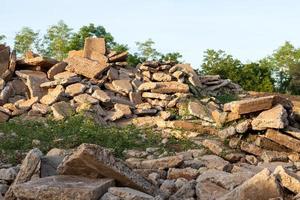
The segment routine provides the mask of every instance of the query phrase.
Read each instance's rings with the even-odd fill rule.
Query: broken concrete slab
[[[127,94],[133,90],[132,86],[130,82],[130,80],[115,80],[113,81],[112,82],[113,87],[118,91],[123,92],[125,92]]]
[[[96,104],[100,101],[99,100],[95,98],[88,94],[84,93],[82,94],[80,94],[74,97],[74,100],[79,103],[82,104],[87,103],[92,104]]]
[[[99,89],[97,89],[93,92],[92,97],[93,97],[101,101],[102,102],[106,103],[111,101],[111,97],[104,91]]]
[[[218,200],[250,200],[248,199],[255,200],[268,200],[274,198],[282,198],[282,190],[278,182],[275,177],[271,175],[271,173],[268,169],[264,169],[253,177],[231,191],[222,197],[218,198]]]
[[[68,85],[66,88],[65,93],[70,96],[74,97],[75,96],[83,93],[87,87],[87,86],[81,83],[73,83],[75,84]]]
[[[77,176],[66,176],[63,175],[59,176],[53,176],[42,178],[24,183],[15,185],[13,189],[14,193],[17,198],[27,200],[33,199],[38,200],[63,200],[61,199],[69,200],[73,199],[80,200],[98,200],[101,196],[107,192],[109,188],[115,185],[113,179],[91,179],[83,177]]]
[[[212,117],[208,108],[200,103],[195,101],[192,101],[188,103],[188,110],[190,114],[201,119],[208,121],[212,121]]]
[[[40,56],[36,56],[30,57],[26,56],[25,59],[22,59],[17,61],[17,65],[22,66],[22,65],[27,66],[39,66],[39,67],[48,69],[50,68],[57,63],[58,63],[58,61],[54,59],[46,57]]]
[[[229,111],[240,114],[245,114],[259,111],[264,110],[270,109],[272,107],[273,103],[274,96],[269,96],[265,97],[262,97],[250,99],[242,100],[238,101],[234,101],[229,103],[224,104],[224,111]]]
[[[62,101],[60,102],[54,103],[51,107],[51,109],[53,113],[53,115],[55,119],[60,120],[70,116],[74,113],[74,110],[70,104],[71,103],[64,102],[66,101]]]
[[[294,151],[299,153],[300,151],[300,140],[297,139],[290,136],[284,134],[278,131],[272,129],[268,129],[265,135],[265,137],[273,141],[290,149]]]
[[[116,180],[120,185],[133,188],[147,193],[149,194],[158,195],[161,193],[157,187],[141,176],[130,169],[122,160],[116,159],[110,151],[97,145],[89,144],[82,144],[70,155],[65,158],[63,162],[58,169],[59,174],[70,175],[78,175],[90,177],[94,178],[105,177],[112,178]]]
[[[66,68],[66,70],[77,74],[82,75],[89,78],[97,78],[103,72],[109,68],[109,65],[105,64],[101,64],[96,61],[89,60],[89,59],[76,56],[70,58],[68,58],[64,61],[68,63],[68,65]]]
[[[173,93],[188,93],[189,91],[189,86],[186,84],[174,81],[169,81],[171,82],[159,82],[157,83],[157,87],[153,89],[151,89],[151,92],[158,93],[167,93],[165,94]]]
[[[60,97],[61,97],[64,92],[65,91],[63,86],[59,85],[57,85],[54,89],[50,88],[49,90],[48,88],[48,94],[42,97],[40,100],[41,103],[47,105],[51,105],[57,101],[58,101]]]
[[[110,187],[108,191],[108,193],[109,193],[119,198],[119,199],[142,200],[154,200],[154,197],[150,195],[133,189],[126,187]]]
[[[33,175],[36,171],[40,163],[41,158],[43,155],[43,154],[39,149],[35,148],[28,152],[26,156],[22,162],[21,166],[16,178],[15,179],[8,190],[5,195],[5,200],[16,200],[17,198],[14,193],[13,191],[14,187],[18,184],[21,184],[30,180]]]
[[[265,130],[268,128],[281,129],[285,128],[288,124],[288,118],[287,120],[288,115],[286,111],[282,105],[279,104],[269,110],[261,112],[257,117],[253,119],[251,124],[253,130]]]
[[[273,175],[274,173],[279,180],[282,185],[286,188],[292,192],[296,194],[299,194],[300,192],[300,177],[295,174],[291,172],[290,172],[282,167],[283,166],[279,166],[274,170]]]
[[[21,70],[15,72],[17,76],[18,76],[22,79],[24,79],[24,82],[28,88],[30,93],[30,97],[38,97],[39,99],[47,93],[47,89],[46,91],[45,89],[40,87],[41,84],[48,81],[47,76],[44,72],[38,71],[25,70]]]
[[[51,67],[47,72],[47,76],[50,80],[54,79],[54,77],[55,75],[64,71],[67,65],[67,63],[65,62],[60,62],[56,64]]]
[[[87,58],[93,59],[92,58],[92,54],[95,52],[104,55],[106,53],[106,49],[105,40],[104,38],[96,38],[90,37],[85,39],[84,48],[83,56]]]

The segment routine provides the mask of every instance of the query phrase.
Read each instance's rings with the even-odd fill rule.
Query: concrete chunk
[[[100,63],[96,61],[89,60],[89,59],[76,56],[68,58],[64,61],[68,63],[68,65],[66,68],[66,70],[77,74],[82,75],[89,78],[96,78],[104,71],[110,67],[106,64],[108,63]]]
[[[114,186],[114,179],[91,179],[83,177],[77,176],[51,176],[31,181],[21,184],[15,185],[13,189],[15,196],[21,199],[28,200],[34,199],[37,200],[75,200],[98,200],[103,194],[107,192],[108,188]]]
[[[126,187],[113,187],[109,188],[108,192],[113,195],[119,197],[120,199],[141,200],[154,200],[154,197],[151,196],[142,192]]]
[[[271,175],[270,171],[268,169],[264,169],[250,179],[245,182],[241,185],[237,187],[233,190],[222,197],[217,199],[220,200],[268,200],[282,197],[282,193],[281,188],[275,177]]]
[[[266,130],[267,128],[282,129],[288,125],[288,118],[287,120],[288,115],[286,111],[282,105],[278,104],[278,105],[269,110],[261,112],[256,118],[254,118],[251,124],[253,130]]]
[[[291,172],[289,172],[282,167],[283,166],[277,166],[273,173],[278,177],[282,185],[289,190],[296,194],[299,194],[300,192],[300,177],[295,174]]]
[[[284,134],[278,131],[272,129],[268,129],[265,136],[269,139],[277,143],[295,151],[299,153],[300,151],[300,140],[294,138],[290,136]]]
[[[271,109],[274,97],[275,96],[270,96],[266,97],[263,97],[251,99],[248,99],[239,101],[235,101],[228,103],[227,102],[224,106],[224,111],[229,111],[240,114],[245,114],[259,111],[264,110]]]
[[[82,144],[70,155],[66,157],[62,163],[58,168],[59,174],[70,175],[78,175],[90,177],[94,178],[105,177],[112,178],[116,180],[120,185],[133,188],[150,194],[156,195],[160,193],[159,189],[154,185],[140,175],[136,173],[130,168],[122,161],[118,159],[116,159],[110,151],[97,145],[91,144]]]
[[[16,178],[5,195],[5,200],[16,200],[17,198],[15,195],[13,191],[13,189],[15,185],[23,183],[29,181],[33,175],[36,171],[38,167],[41,160],[42,155],[43,156],[42,152],[38,149],[35,148],[28,152],[28,153],[22,162],[19,172]]]

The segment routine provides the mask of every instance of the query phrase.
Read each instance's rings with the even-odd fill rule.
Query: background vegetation
[[[300,48],[296,48],[290,42],[286,42],[270,55],[255,62],[243,63],[238,59],[222,50],[217,50],[209,49],[204,52],[203,64],[198,69],[199,74],[203,75],[214,74],[219,74],[222,78],[231,80],[241,85],[246,90],[265,92],[276,92],[294,94],[300,94]],[[78,50],[83,48],[85,38],[91,36],[104,37],[109,48],[119,52],[129,50],[128,45],[116,43],[111,33],[107,32],[103,26],[98,26],[91,24],[82,27],[76,32],[61,20],[58,23],[49,27],[44,35],[41,35],[39,31],[35,31],[29,27],[24,27],[16,34],[14,47],[19,56],[23,56],[26,51],[31,50],[45,56],[53,57],[60,60],[64,59],[70,50]],[[179,52],[161,53],[154,48],[155,44],[153,40],[149,39],[142,42],[136,42],[137,52],[130,53],[128,57],[128,63],[132,66],[136,66],[137,64],[146,60],[160,60],[178,62],[182,62],[182,56]],[[0,43],[5,41],[5,36],[0,34]]]

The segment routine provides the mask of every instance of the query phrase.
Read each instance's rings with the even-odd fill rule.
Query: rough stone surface
[[[179,166],[182,162],[183,164],[183,157],[181,156],[168,156],[170,157],[165,157],[157,159],[151,160],[145,160],[141,162],[141,168],[148,169],[165,169]]]
[[[104,38],[86,38],[85,41],[83,56],[87,58],[93,59],[93,54],[97,53],[100,54],[104,55],[106,53],[106,49],[105,42]]]
[[[215,169],[223,171],[230,171],[232,169],[232,165],[227,161],[220,157],[215,155],[205,155],[201,157],[201,161],[203,161],[204,165],[209,169]]]
[[[158,73],[154,73],[152,77],[153,80],[161,82],[167,82],[172,80],[172,77],[169,75],[165,73],[161,72],[156,72]]]
[[[242,141],[240,146],[241,150],[246,152],[257,156],[261,156],[263,152],[263,150],[259,147],[254,144],[250,143],[249,143]]]
[[[224,105],[224,111],[229,111],[240,114],[245,114],[263,110],[271,109],[274,97],[273,96],[269,96],[267,97],[261,97],[253,99],[244,100],[231,102]]]
[[[21,70],[15,72],[17,76],[18,76],[23,79],[24,79],[24,82],[28,88],[30,93],[30,97],[36,97],[40,98],[44,95],[45,95],[47,91],[39,86],[41,84],[48,81],[47,76],[44,72],[38,71],[25,70]]]
[[[300,193],[300,177],[293,173],[288,171],[281,166],[276,167],[276,168],[273,173],[278,177],[281,184],[286,188],[296,194]]]
[[[67,63],[65,62],[60,62],[56,64],[49,69],[47,73],[47,77],[51,80],[55,78],[54,77],[55,75],[64,71],[67,65]]]
[[[199,174],[198,170],[194,169],[189,167],[190,168],[179,169],[175,168],[171,168],[168,170],[168,174],[167,178],[169,179],[173,179],[184,178],[187,180],[189,180],[196,179]]]
[[[142,192],[126,187],[112,187],[110,188],[109,188],[108,192],[113,195],[121,199],[140,200],[154,200],[154,197],[151,196]]]
[[[203,200],[212,200],[217,199],[225,195],[225,194],[229,192],[229,191],[225,189],[217,184],[207,180],[207,181],[198,182],[196,186],[196,192],[198,199]]]
[[[216,169],[211,169],[204,172],[197,178],[197,182],[203,182],[208,180],[219,185],[220,186],[228,190],[231,190],[240,185],[247,180],[252,177],[256,173],[247,172],[229,173],[224,171],[214,170]]]
[[[115,179],[118,183],[124,186],[129,187],[151,194],[156,195],[160,193],[159,189],[151,183],[141,176],[133,171],[122,161],[115,158],[110,151],[99,146],[90,144],[82,144],[70,155],[65,158],[62,164],[58,167],[59,174],[72,175],[78,175],[96,178],[99,177],[106,177]]]
[[[48,94],[44,96],[40,99],[40,102],[43,104],[50,105],[54,103],[59,100],[59,99],[64,92],[64,87],[60,85],[58,85],[53,89],[48,89]]]
[[[245,120],[237,124],[235,128],[237,133],[243,134],[244,133],[245,133],[250,129],[251,125],[251,120],[247,119],[248,120]]]
[[[9,168],[5,169],[7,168],[0,169],[0,180],[10,181],[11,182],[15,179],[17,174],[17,170],[15,168],[11,167],[12,168]]]
[[[66,88],[65,93],[70,96],[72,96],[72,97],[83,93],[87,87],[85,87],[87,86],[81,83],[76,83],[74,84],[68,85]]]
[[[92,97],[96,98],[96,99],[100,100],[100,101],[105,103],[111,101],[111,99],[109,95],[104,91],[99,89],[96,89],[92,95]]]
[[[275,161],[283,162],[287,162],[288,160],[288,154],[286,152],[270,151],[264,150],[262,154],[261,155],[261,159],[265,162],[277,162]]]
[[[91,179],[83,177],[77,176],[52,176],[27,182],[22,184],[18,184],[14,186],[13,190],[16,197],[21,199],[28,200],[32,199],[39,200],[69,200],[73,199],[80,200],[98,200],[106,191],[107,193],[108,188],[114,186],[114,179]]]
[[[14,193],[13,190],[14,186],[18,184],[21,184],[30,180],[33,175],[38,167],[40,162],[41,157],[43,156],[42,152],[38,149],[35,148],[28,152],[28,153],[22,162],[20,169],[14,181],[5,195],[5,200],[16,200],[17,198]]]
[[[199,118],[207,121],[211,121],[211,116],[209,111],[207,107],[198,102],[194,102],[192,101],[188,103],[188,110],[190,114]]]
[[[171,97],[169,95],[157,93],[145,92],[143,92],[142,95],[143,98],[148,98],[157,99],[166,100],[170,100]]]
[[[267,128],[282,129],[288,125],[287,114],[287,113],[283,106],[279,104],[279,105],[276,106],[269,110],[261,112],[256,118],[254,118],[251,124],[253,130],[266,130]]]
[[[276,151],[283,152],[289,152],[290,150],[286,147],[274,142],[273,141],[269,139],[264,136],[259,136],[261,137],[257,137],[255,141],[256,146],[258,146],[266,150]]]
[[[112,83],[112,84],[117,91],[124,92],[127,94],[133,90],[132,86],[129,80],[114,80]]]
[[[100,101],[99,100],[95,98],[88,94],[84,93],[85,94],[80,94],[74,97],[74,100],[79,103],[82,104],[86,103],[91,104],[96,104]]]
[[[281,187],[280,186],[275,177],[271,175],[270,171],[268,169],[264,169],[253,177],[231,191],[222,197],[217,199],[220,200],[234,200],[232,199],[239,200],[268,200],[274,198],[278,198],[282,197]]]
[[[68,58],[64,61],[68,63],[68,65],[66,68],[66,70],[82,75],[89,78],[96,78],[104,71],[109,67],[106,63],[102,64],[104,63],[101,64],[96,61],[89,60],[89,59],[76,56],[70,58]]]
[[[169,200],[186,199],[193,198],[195,195],[195,191],[196,181],[194,180],[192,180],[190,181],[185,184],[174,194],[170,196]]]
[[[165,94],[172,93],[187,93],[189,92],[189,88],[187,84],[182,83],[173,81],[169,82],[159,82],[157,88],[151,90],[151,92],[158,93],[167,93]]]
[[[74,112],[74,110],[69,103],[63,101],[55,103],[51,106],[51,110],[52,110],[54,118],[60,120],[72,115]]]
[[[268,129],[265,136],[269,139],[292,150],[299,153],[300,151],[300,142],[299,140],[292,137],[284,134],[278,131],[272,129]]]
[[[236,134],[237,133],[235,127],[231,126],[228,127],[222,130],[218,131],[217,135],[222,139],[226,139]]]

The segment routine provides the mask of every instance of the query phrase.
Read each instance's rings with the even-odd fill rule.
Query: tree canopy
[[[14,47],[17,53],[22,55],[28,51],[31,50],[33,50],[33,46],[37,41],[39,33],[35,31],[28,27],[24,27],[16,34],[15,38],[15,42]]]

